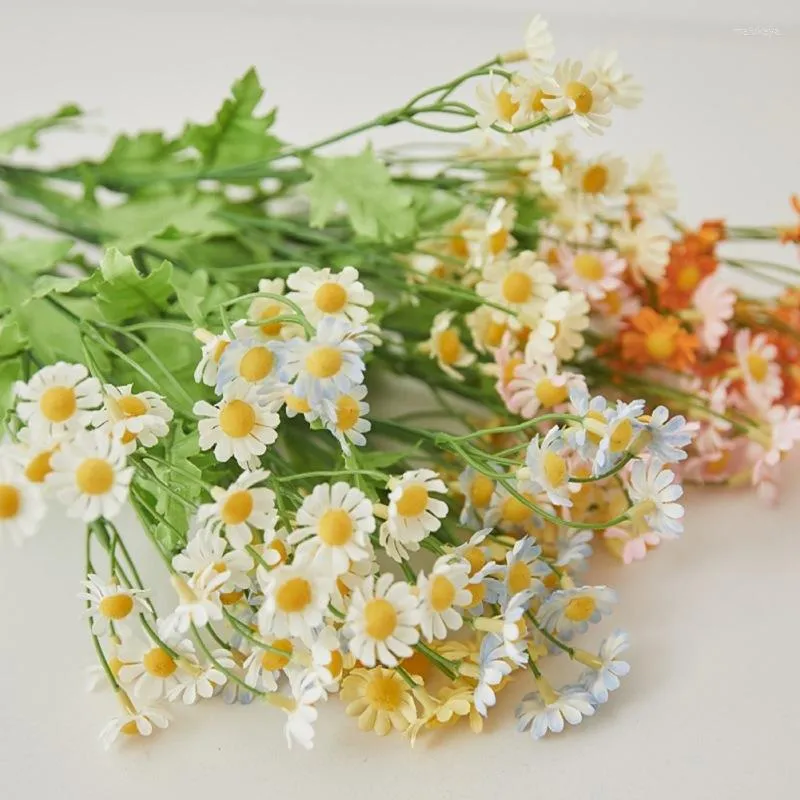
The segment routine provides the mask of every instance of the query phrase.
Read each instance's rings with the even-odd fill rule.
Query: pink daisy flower
[[[708,276],[698,286],[693,297],[693,302],[696,309],[702,316],[702,321],[696,330],[698,338],[703,349],[710,353],[716,353],[719,349],[722,340],[728,331],[727,321],[733,318],[736,295],[731,289],[715,280],[713,276]]]
[[[509,398],[506,402],[508,409],[526,419],[531,419],[542,409],[560,409],[568,404],[570,390],[574,387],[586,388],[585,378],[581,375],[567,371],[558,373],[556,359],[549,359],[545,362],[537,364],[521,364],[514,369],[514,376],[507,386]]]
[[[781,396],[783,388],[779,365],[775,360],[777,356],[777,348],[767,340],[766,334],[761,333],[754,336],[749,329],[742,329],[735,335],[734,348],[738,364],[744,382],[747,399],[757,407],[762,409],[770,407],[775,400]]]
[[[627,263],[613,250],[598,251],[600,250],[574,251],[561,246],[558,250],[558,257],[562,268],[561,277],[567,287],[574,291],[582,292],[592,301],[602,300],[611,292],[617,291],[622,283],[622,276]]]

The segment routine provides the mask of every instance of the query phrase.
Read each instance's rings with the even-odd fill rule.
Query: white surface
[[[84,695],[82,669],[93,658],[76,594],[82,567],[81,529],[53,515],[39,537],[19,552],[5,548],[0,558],[3,604],[0,621],[0,792],[19,798],[158,798],[170,796],[361,797],[369,790],[384,799],[467,798],[526,792],[549,798],[658,799],[797,797],[800,705],[795,685],[800,647],[796,614],[800,601],[799,493],[795,475],[778,510],[763,509],[750,496],[715,490],[691,492],[686,536],[629,569],[602,559],[592,578],[615,585],[622,598],[615,622],[632,634],[631,677],[596,718],[565,734],[536,744],[513,731],[513,706],[523,687],[505,691],[483,737],[464,731],[422,740],[413,752],[402,739],[362,735],[335,700],[322,710],[315,752],[285,752],[279,711],[210,704],[181,714],[167,735],[104,755],[95,738],[115,706],[108,693]],[[224,14],[208,2],[140,3],[73,3],[67,8],[35,0],[24,9],[6,10],[0,31],[1,125],[73,99],[94,112],[91,137],[55,136],[46,154],[54,160],[97,149],[109,131],[147,126],[177,129],[185,118],[207,119],[234,77],[254,63],[280,109],[280,134],[308,141],[395,105],[414,92],[506,48],[516,47],[528,12],[517,9],[501,13],[441,1],[432,12],[421,8],[293,10],[285,3],[234,3]],[[767,223],[788,217],[787,195],[800,187],[796,147],[800,116],[795,100],[799,48],[791,4],[774,2],[749,9],[748,23],[773,26],[780,11],[786,21],[780,37],[741,36],[731,29],[738,7],[713,22],[705,3],[701,26],[687,22],[691,4],[680,4],[676,20],[607,22],[581,17],[554,17],[559,53],[576,56],[612,42],[648,88],[642,109],[619,114],[609,135],[599,142],[585,140],[587,149],[611,148],[630,156],[664,149],[680,186],[683,218],[724,215],[734,222]],[[382,142],[408,137],[408,132],[393,131]],[[618,1],[613,8],[625,13],[635,4]]]

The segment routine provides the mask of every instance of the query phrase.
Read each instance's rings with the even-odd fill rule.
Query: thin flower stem
[[[230,680],[234,682],[244,689],[260,697],[265,697],[266,693],[251,686],[228,669],[221,664],[212,653],[205,642],[195,624],[191,623],[191,628],[196,641],[208,659]]]

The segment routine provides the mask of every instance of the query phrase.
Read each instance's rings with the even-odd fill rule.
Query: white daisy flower
[[[539,151],[536,178],[544,193],[549,197],[558,197],[563,196],[567,188],[567,180],[571,171],[570,167],[576,162],[577,154],[572,144],[572,133],[557,134],[552,131],[545,131]]]
[[[16,413],[32,430],[37,436],[48,437],[70,434],[90,425],[92,420],[92,410],[101,405],[102,399],[99,380],[90,376],[84,365],[58,362],[38,370],[27,383],[17,382],[14,389],[17,400]]]
[[[620,253],[627,261],[633,277],[640,283],[646,279],[657,282],[663,278],[669,259],[670,241],[660,225],[647,218],[633,226],[629,217],[625,216],[622,221],[621,225],[613,229],[611,237]]]
[[[765,333],[760,333],[754,336],[749,329],[743,328],[737,332],[733,342],[738,366],[743,376],[747,396],[758,408],[767,409],[783,394],[783,384],[780,365],[776,362],[778,351],[776,346],[769,342]]]
[[[106,384],[104,388],[104,407],[93,413],[93,424],[95,428],[113,436],[121,441],[127,453],[133,452],[137,444],[147,447],[152,447],[169,432],[169,424],[173,418],[173,411],[167,405],[161,395],[150,391],[136,393],[132,392],[132,384],[117,387]]]
[[[201,383],[212,387],[216,385],[220,361],[232,340],[226,331],[216,336],[203,329],[195,331],[195,336],[202,344],[201,354],[194,373],[194,379],[196,383]],[[235,340],[249,334],[246,320],[237,320],[231,327]]]
[[[313,408],[325,399],[329,400],[363,382],[364,371],[363,348],[355,338],[361,331],[342,319],[326,315],[319,323],[314,337],[310,340],[294,339],[282,345],[284,358],[283,365],[283,380],[295,381],[293,390],[296,395],[307,399]]]
[[[220,591],[230,576],[228,571],[219,572],[214,564],[185,580],[175,573],[171,577],[171,582],[179,598],[179,603],[173,611],[164,621],[164,636],[186,633],[192,625],[202,628],[211,621],[220,621],[223,617],[221,606]]]
[[[192,643],[188,639],[186,651],[182,653],[183,663],[183,668],[178,674],[178,684],[168,692],[167,698],[171,703],[181,699],[185,705],[193,705],[200,699],[209,699],[227,683],[227,676],[223,670],[234,670],[237,666],[230,652],[223,648],[218,648],[210,652],[214,660],[206,664],[202,664],[198,659]]]
[[[612,105],[607,87],[598,81],[597,76],[594,72],[584,70],[581,62],[567,59],[555,66],[553,73],[543,78],[542,89],[551,96],[542,101],[549,114],[554,118],[572,113],[579,125],[589,133],[598,134],[603,132],[603,128],[610,125],[609,115]]]
[[[500,527],[503,531],[524,533],[531,525],[535,524],[535,511],[527,503],[523,502],[501,485],[497,485],[488,509],[484,516],[484,524],[489,527]],[[531,491],[518,487],[520,495],[533,504],[537,500]]]
[[[617,594],[607,586],[583,586],[554,591],[542,604],[537,614],[543,626],[550,632],[566,640],[570,640],[576,634],[583,634],[588,628],[590,623],[596,623],[605,615],[611,613],[612,607],[617,601]]]
[[[220,597],[225,604],[225,595],[233,595],[237,600],[241,595],[241,591],[251,587],[250,573],[254,565],[253,559],[246,551],[233,549],[226,552],[228,544],[226,540],[215,532],[206,528],[200,528],[188,542],[184,549],[173,557],[172,566],[177,570],[191,576],[201,573],[210,568],[220,574],[227,573],[227,579],[219,585]]]
[[[639,168],[632,183],[628,188],[628,194],[634,199],[641,210],[655,215],[668,213],[676,210],[678,205],[677,188],[668,169],[665,157],[659,153],[651,157],[649,161]]]
[[[493,634],[486,634],[481,643],[479,657],[479,672],[478,681],[474,691],[474,704],[476,709],[481,716],[486,717],[488,713],[488,708],[494,706],[496,702],[494,687],[498,686],[513,670],[513,666],[505,660],[506,653],[503,641],[497,636]]]
[[[8,536],[18,546],[24,539],[35,534],[46,512],[46,508],[40,487],[26,479],[26,472],[3,452],[0,461],[0,538]]]
[[[448,375],[455,380],[462,381],[464,376],[457,370],[471,366],[476,361],[476,355],[468,350],[461,341],[458,329],[451,324],[457,313],[447,309],[437,314],[433,320],[429,339],[419,345],[420,351],[429,354],[431,358],[436,360],[440,368]]]
[[[374,295],[360,283],[358,270],[351,266],[345,266],[337,273],[328,268],[316,270],[306,265],[288,277],[287,282],[290,291],[287,296],[302,309],[307,319],[315,325],[324,317],[329,316],[345,319],[356,325],[363,325],[369,317],[369,309],[374,301]]]
[[[298,324],[288,321],[273,321],[277,318],[284,316],[295,314],[294,309],[274,297],[256,297],[251,301],[248,311],[248,321],[262,323],[255,327],[250,327],[249,331],[265,341],[287,339],[302,334],[302,327]],[[259,279],[258,292],[282,296],[285,292],[285,281],[281,278]]]
[[[216,461],[225,462],[234,457],[242,469],[256,469],[259,465],[259,458],[277,438],[277,429],[280,419],[278,414],[267,409],[264,398],[259,394],[259,390],[242,379],[238,379],[228,384],[221,400],[214,406],[205,401],[199,401],[194,406],[194,413],[201,417],[198,424],[199,444],[202,450],[214,449]]]
[[[88,523],[102,517],[110,519],[117,515],[128,496],[128,488],[134,472],[134,467],[127,467],[124,446],[119,440],[111,438],[102,431],[82,431],[70,442],[63,444],[51,457],[52,472],[48,475],[47,484],[53,488],[57,497],[67,506],[67,516],[79,518]]]
[[[657,406],[649,417],[645,416],[639,417],[639,421],[643,424],[644,428],[640,436],[643,445],[650,454],[664,463],[673,463],[686,459],[687,455],[684,448],[692,442],[693,432],[690,425],[682,415],[677,415],[670,418],[668,409],[664,406]]]
[[[401,560],[406,557],[408,552],[417,550],[421,541],[430,533],[441,528],[441,519],[448,514],[448,505],[443,501],[432,497],[430,493],[446,493],[447,487],[435,471],[427,469],[407,471],[399,478],[392,478],[389,484],[390,492],[389,496],[388,519],[380,528],[380,542],[395,560]]]
[[[465,608],[472,605],[472,595],[468,588],[470,565],[466,560],[446,554],[437,559],[429,576],[425,576],[424,572],[419,573],[416,584],[420,601],[420,626],[422,633],[428,641],[447,638],[448,631],[459,630],[463,624],[463,619],[457,608]]]
[[[295,520],[296,528],[288,537],[289,544],[299,545],[298,552],[303,551],[325,574],[338,575],[348,570],[350,564],[369,557],[373,554],[369,536],[375,529],[376,525],[371,502],[361,490],[342,481],[332,485],[327,483],[316,485],[297,511]]]
[[[513,119],[519,110],[519,104],[513,99],[512,94],[513,85],[505,79],[492,75],[487,82],[478,84],[476,90],[478,113],[476,117],[476,124],[483,130],[496,126],[506,131],[512,131],[514,127]]]
[[[52,468],[50,461],[52,455],[58,448],[61,442],[72,437],[68,435],[53,436],[36,434],[31,428],[22,428],[17,435],[18,442],[2,447],[22,469],[24,476],[29,482],[40,485],[44,483]]]
[[[572,359],[585,342],[583,333],[589,326],[589,304],[585,295],[581,292],[559,291],[550,297],[542,308],[539,320],[533,329],[525,348],[525,359],[527,363],[540,363],[554,356],[561,361]]]
[[[492,601],[504,606],[509,603],[511,598],[526,593],[538,593],[542,591],[543,584],[536,576],[539,571],[539,558],[541,554],[541,549],[536,540],[529,536],[524,536],[515,543],[513,548],[507,552],[505,564],[497,565],[491,571],[487,580],[487,586]]]
[[[243,472],[227,489],[212,487],[211,494],[214,502],[202,505],[198,508],[197,517],[199,523],[213,530],[221,530],[233,549],[242,549],[253,541],[253,529],[267,533],[266,539],[272,539],[277,523],[277,518],[275,493],[269,488],[257,485],[264,482],[270,475],[269,471],[261,469]]]
[[[524,39],[524,47],[530,63],[535,73],[548,73],[555,51],[553,37],[548,24],[541,15],[536,14],[526,28]]]
[[[547,119],[547,112],[542,102],[546,96],[541,87],[541,76],[534,74],[533,80],[516,74],[509,90],[511,98],[517,109],[511,119],[512,127],[521,128],[537,121]],[[509,137],[523,135],[521,134],[505,134]],[[502,152],[498,156],[503,157]]]
[[[418,626],[420,622],[419,600],[407,583],[400,581],[394,582],[394,577],[389,573],[384,573],[376,580],[372,577],[367,578],[360,587],[353,591],[346,618],[345,629],[351,653],[368,668],[380,663],[388,667],[395,667],[401,659],[411,656],[413,652],[412,647],[420,640]]]
[[[609,409],[606,415],[606,428],[605,433],[599,442],[593,465],[594,474],[598,474],[609,469],[624,456],[643,429],[643,425],[638,418],[644,413],[645,403],[641,398],[628,403],[618,400],[615,408]]]
[[[147,608],[141,599],[148,593],[145,591],[123,587],[114,580],[107,583],[97,575],[92,573],[81,584],[86,590],[78,595],[80,599],[87,601],[87,608],[86,615],[92,619],[92,633],[100,637],[109,633],[112,625],[117,625],[134,613],[143,611]]]
[[[591,398],[586,387],[576,386],[570,390],[570,403],[574,414],[583,418],[583,426],[571,426],[567,429],[566,436],[568,444],[586,461],[594,461],[599,444],[607,430],[607,418],[610,412],[605,398],[599,395]]]
[[[362,384],[357,384],[347,391],[339,394],[334,401],[325,399],[321,419],[326,428],[334,435],[339,442],[345,454],[350,454],[350,444],[360,447],[366,445],[366,438],[364,434],[371,430],[371,422],[365,418],[370,410],[369,404],[363,401],[367,394],[367,387]]]
[[[132,636],[123,640],[118,649],[118,657],[122,663],[117,677],[125,684],[131,684],[134,697],[149,701],[154,701],[168,696],[170,692],[178,686],[178,676],[185,658],[189,664],[194,656],[194,647],[189,639],[167,637],[165,627],[160,624],[158,632],[163,643],[169,647],[174,656],[160,643],[153,641],[146,641]],[[170,638],[170,642],[164,642],[164,638]]]
[[[567,527],[563,527],[559,530],[556,542],[557,553],[554,565],[561,567],[569,567],[571,572],[580,572],[586,567],[589,557],[594,553],[591,544],[593,537],[593,530],[577,530]]]
[[[233,341],[225,350],[220,360],[216,383],[216,392],[222,395],[226,386],[237,378],[264,390],[277,383],[279,372],[279,351],[273,342],[253,337]]]
[[[459,476],[459,488],[464,497],[464,503],[459,518],[460,524],[475,525],[479,523],[482,516],[489,506],[494,492],[494,483],[490,478],[479,472],[468,466]]]
[[[591,250],[574,251],[562,246],[558,251],[559,262],[563,268],[562,275],[565,285],[571,290],[585,294],[592,301],[602,301],[609,293],[617,291],[621,286],[626,263],[614,250],[599,251]]]
[[[109,749],[121,734],[128,736],[150,736],[155,728],[166,729],[171,719],[169,715],[160,708],[148,707],[143,707],[138,710],[134,709],[126,710],[125,716],[113,718],[103,729],[99,735],[105,749]]]
[[[598,82],[608,90],[609,97],[614,105],[629,109],[634,108],[642,102],[643,87],[635,81],[631,74],[625,72],[619,61],[618,52],[611,50],[592,54],[589,60],[589,66],[597,77]]]
[[[549,731],[556,733],[563,731],[565,721],[572,725],[577,725],[586,717],[594,715],[596,708],[592,695],[581,687],[565,687],[558,693],[548,687],[544,692],[541,685],[538,691],[532,692],[524,696],[516,712],[518,730],[522,732],[529,730],[533,739],[540,739]]]
[[[530,480],[536,489],[545,492],[550,502],[554,505],[565,507],[571,507],[568,463],[564,455],[566,447],[563,431],[557,426],[550,429],[541,441],[537,433],[528,446],[525,459],[526,467],[525,479]]]
[[[306,671],[293,671],[289,674],[290,688],[294,705],[286,709],[287,717],[284,728],[287,744],[290,749],[295,742],[308,751],[313,747],[314,731],[313,724],[318,716],[318,712],[314,704],[325,697],[325,693],[314,674]]]
[[[477,269],[482,269],[488,264],[505,254],[517,243],[511,233],[514,227],[517,216],[516,208],[504,198],[499,198],[494,204],[480,226],[470,227],[465,228],[462,234],[466,242],[469,253],[469,265]]]
[[[555,274],[545,262],[538,259],[534,252],[524,251],[512,259],[495,260],[484,269],[482,279],[476,286],[477,293],[488,300],[508,308],[511,315],[516,315],[521,323],[535,325],[538,321],[545,303],[555,292]],[[496,321],[503,322],[508,320],[510,314],[495,309],[494,313]]]
[[[597,703],[607,703],[609,693],[620,687],[620,678],[625,676],[631,671],[628,663],[619,659],[620,655],[629,649],[630,643],[628,634],[620,630],[615,631],[602,642],[597,658],[592,657],[588,659],[591,663],[590,669],[584,672],[581,678],[581,682]]]
[[[650,529],[665,537],[674,537],[683,533],[683,522],[684,508],[678,501],[683,493],[682,487],[674,482],[676,475],[670,470],[663,470],[657,460],[652,460],[647,464],[637,459],[633,464],[630,475],[629,497],[633,504],[628,514],[638,529],[646,522]]]
[[[505,321],[497,321],[494,309],[489,306],[482,305],[466,315],[464,319],[470,332],[473,344],[480,353],[492,353],[501,346],[503,338],[508,330],[508,326]]]
[[[254,646],[243,663],[246,683],[255,689],[267,692],[275,692],[278,688],[278,681],[282,672],[290,663],[295,652],[295,646],[290,638],[280,638],[265,642],[270,648]]]
[[[592,200],[608,200],[612,201],[619,198],[624,194],[627,169],[627,162],[622,158],[605,153],[591,159],[571,173],[571,183],[575,190],[587,196]]]
[[[311,665],[308,669],[313,673],[326,693],[338,691],[344,667],[343,646],[339,630],[328,625],[318,632],[316,640],[311,649]]]
[[[310,647],[314,642],[313,631],[322,624],[333,586],[333,577],[324,571],[314,562],[312,553],[297,552],[291,565],[282,564],[268,572],[261,566],[256,572],[264,595],[264,601],[258,613],[258,624],[261,635],[268,638],[297,637]]]
[[[538,364],[523,364],[516,367],[513,378],[508,385],[509,400],[507,404],[509,409],[525,419],[533,419],[541,409],[554,409],[564,405],[568,401],[570,389],[575,386],[585,386],[585,379],[582,375],[568,371],[559,372],[556,358],[551,358]]]

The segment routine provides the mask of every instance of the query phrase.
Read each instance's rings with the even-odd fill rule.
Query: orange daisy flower
[[[688,369],[695,363],[698,344],[696,337],[683,329],[677,317],[658,314],[654,309],[645,307],[629,320],[629,327],[621,333],[622,356],[629,362],[639,365],[651,364],[669,368],[679,371]]]
[[[702,280],[717,269],[717,261],[713,255],[702,251],[705,245],[697,239],[687,239],[672,246],[664,278],[659,285],[659,300],[662,306],[671,310],[680,310],[688,307],[697,287]]]

